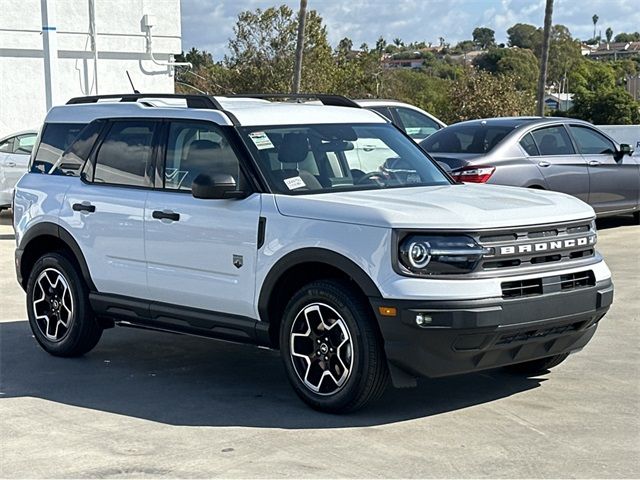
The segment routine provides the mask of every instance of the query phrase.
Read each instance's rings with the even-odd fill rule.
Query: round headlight
[[[428,242],[413,242],[409,245],[408,254],[408,258],[410,263],[412,267],[417,268],[423,268],[427,266],[431,258],[429,251],[430,246]]]

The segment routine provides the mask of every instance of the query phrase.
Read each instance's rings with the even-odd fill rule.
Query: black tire
[[[285,309],[280,331],[280,348],[286,372],[293,388],[300,398],[314,409],[332,413],[344,413],[357,410],[381,396],[387,386],[389,375],[382,340],[369,305],[362,293],[347,281],[333,280],[314,281],[300,289],[292,298]],[[336,313],[335,318],[327,318],[331,328],[322,330],[321,336],[330,335],[322,339],[315,336],[308,340],[304,338],[297,339],[311,348],[305,379],[313,377],[309,373],[312,367],[323,372],[317,385],[322,388],[316,392],[306,384],[298,372],[306,362],[292,356],[292,335],[304,318],[311,332],[310,322],[315,321],[314,307],[320,312]],[[345,379],[340,387],[332,373],[342,374],[339,380]],[[325,351],[319,356],[315,355],[324,344]],[[323,356],[330,347],[333,356]],[[330,371],[325,379],[323,370]],[[324,313],[318,313],[318,318],[324,318]],[[323,345],[316,346],[319,339]],[[350,341],[340,340],[348,337]],[[314,315],[305,315],[310,312]]]
[[[47,253],[38,259],[30,273],[27,286],[27,308],[30,326],[37,341],[43,349],[54,356],[67,357],[81,356],[94,348],[100,339],[103,330],[98,324],[89,303],[87,286],[72,262],[61,253]]]
[[[634,223],[638,225],[640,225],[640,212],[635,212],[633,215]]]
[[[566,353],[553,356],[507,366],[504,368],[513,374],[535,375],[544,373],[562,363],[570,354]]]

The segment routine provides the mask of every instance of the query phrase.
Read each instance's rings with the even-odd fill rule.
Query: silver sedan
[[[453,124],[431,135],[419,144],[436,160],[450,167],[453,178],[463,182],[489,183],[560,191],[578,197],[591,205],[599,216],[633,213],[640,222],[640,157],[634,156],[632,148],[625,144],[619,144],[588,122],[565,118],[513,117],[475,120]]]

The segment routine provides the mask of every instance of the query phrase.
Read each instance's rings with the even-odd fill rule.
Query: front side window
[[[442,185],[450,184],[449,180],[418,147],[389,124],[344,125],[330,124],[274,127],[248,127],[241,130],[260,168],[275,192],[286,194],[313,193],[350,190],[365,190],[385,188]]]
[[[402,123],[403,128],[410,137],[416,140],[421,140],[426,138],[440,129],[440,125],[436,121],[421,113],[411,109],[400,107],[395,109]]]
[[[127,186],[150,187],[152,183],[152,144],[157,122],[133,120],[131,121],[116,121],[111,124],[97,152],[93,176],[93,182]]]
[[[470,125],[450,126],[437,132],[421,142],[421,146],[430,153],[456,153],[483,154],[489,152],[499,144],[515,127],[496,125],[491,126],[478,124],[479,125]]]
[[[50,123],[45,125],[31,170],[33,172],[47,173],[58,161],[63,152],[68,148],[75,139],[79,133],[87,124],[73,123]]]
[[[548,127],[542,128],[534,131],[532,134],[538,148],[540,155],[547,155],[551,156],[556,155],[567,155],[574,154],[575,152],[568,134],[563,126]]]
[[[570,128],[580,153],[585,154],[613,154],[616,150],[614,143],[600,133],[590,128],[582,126],[572,125],[568,128]]]
[[[14,153],[21,154],[29,155],[31,152],[34,146],[36,138],[36,134],[24,134],[16,137],[14,144]]]
[[[219,126],[200,122],[172,122],[169,131],[163,179],[165,189],[190,191],[194,179],[202,174],[212,177],[217,174],[224,174],[231,175],[240,189],[241,176],[238,158]]]
[[[0,153],[11,153],[13,150],[13,145],[14,137],[7,139],[0,143]]]

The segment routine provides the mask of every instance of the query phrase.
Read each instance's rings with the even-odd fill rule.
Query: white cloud
[[[389,42],[398,37],[406,42],[415,41],[437,42],[441,36],[451,43],[470,38],[472,30],[477,26],[486,26],[495,30],[497,42],[506,42],[506,29],[516,23],[529,23],[542,26],[545,0],[313,0],[308,0],[308,8],[317,10],[324,20],[327,27],[330,42],[335,46],[342,37],[349,36],[356,47],[365,42],[372,46],[380,35]],[[268,7],[284,3],[297,10],[299,0],[182,0],[182,24],[183,48],[187,50],[193,46],[213,53],[215,59],[220,59],[227,52],[226,47],[238,15],[242,11]],[[640,29],[640,9],[638,0],[554,0],[554,23],[567,25],[574,36],[585,39],[590,38],[593,33],[592,15],[597,13],[600,18],[597,28],[603,32],[610,26],[615,34],[625,31],[632,32]]]

